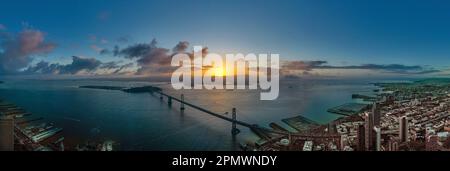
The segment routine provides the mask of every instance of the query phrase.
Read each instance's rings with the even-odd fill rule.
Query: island
[[[79,88],[95,89],[112,90],[118,90],[129,93],[146,93],[161,92],[162,90],[161,88],[153,86],[134,87],[130,88],[123,87],[117,86],[100,86],[92,85],[89,85],[85,86],[79,86]]]
[[[145,86],[141,87],[137,87],[124,89],[122,91],[130,93],[146,93],[161,92],[162,90],[161,88],[152,86]]]

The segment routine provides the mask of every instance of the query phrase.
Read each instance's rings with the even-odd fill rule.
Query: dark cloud
[[[84,58],[76,56],[73,56],[72,59],[72,63],[64,66],[63,70],[62,71],[63,74],[69,73],[70,74],[76,74],[80,72],[81,71],[88,71],[88,72],[96,70],[102,63],[98,60],[94,58]]]
[[[189,42],[185,41],[181,41],[173,48],[172,52],[173,50],[173,53],[183,53],[187,51],[185,50],[187,50],[189,46]]]
[[[37,74],[35,73],[44,74],[58,74],[63,67],[62,65],[56,64],[51,64],[45,61],[42,61],[36,64],[36,65],[32,67],[28,67],[24,72],[24,73],[29,74]]]
[[[174,71],[177,68],[170,66],[171,60],[174,55],[180,53],[184,53],[188,55],[192,58],[193,56],[193,52],[188,52],[189,42],[185,41],[181,41],[170,51],[169,49],[158,47],[157,43],[154,38],[150,43],[143,43],[137,44],[121,49],[117,46],[115,48],[112,52],[109,51],[104,53],[112,54],[111,53],[115,56],[119,56],[123,57],[127,59],[131,59],[136,60],[138,67],[139,67],[136,73],[138,75],[145,75],[150,74],[161,75],[165,75]],[[203,56],[207,56],[205,55],[208,54],[208,48],[206,47],[202,49]]]
[[[415,75],[427,74],[438,73],[442,72],[441,70],[433,69],[421,69],[419,70],[415,70],[411,71],[407,70],[393,70],[391,71],[387,70],[386,72],[390,73],[403,74],[417,74]]]
[[[130,68],[134,66],[134,63],[128,63],[126,64],[120,65],[116,68],[115,69],[113,72],[113,74],[119,74],[126,69]]]
[[[100,68],[105,69],[113,69],[118,68],[120,67],[120,63],[122,63],[122,61],[113,61],[109,62],[103,63],[102,64],[100,67]]]
[[[126,69],[133,67],[135,65],[132,63],[122,64],[121,65],[122,61],[112,61],[110,62],[102,63],[100,67],[102,69],[114,70],[112,72],[112,74],[119,74]]]
[[[129,59],[140,58],[148,57],[150,52],[154,49],[158,48],[156,46],[157,43],[155,39],[153,39],[151,43],[143,43],[132,45],[120,50],[118,53],[118,55],[122,56]]]
[[[8,36],[11,34],[4,33],[0,40],[0,73],[14,73],[23,68],[27,67],[31,63],[33,56],[45,54],[51,52],[55,48],[55,44],[46,42],[44,38],[45,34],[37,30],[27,29],[14,36]]]
[[[168,49],[160,48],[156,48],[154,49],[153,49],[147,54],[138,60],[137,61],[139,65],[147,66],[153,64],[158,64],[164,66],[169,65],[171,61],[171,58],[169,54],[168,56]]]
[[[378,65],[380,64],[366,64],[362,65],[342,66],[318,66],[315,68],[332,69],[360,69],[375,70],[379,70],[387,73],[402,74],[428,74],[440,72],[442,71],[436,69],[423,67],[424,66],[415,65],[411,66],[398,64]]]
[[[132,63],[121,64],[123,61],[115,61],[103,63],[95,58],[88,58],[73,56],[71,64],[64,65],[55,63],[53,64],[47,63],[49,62],[42,61],[33,66],[28,67],[22,74],[70,74],[74,75],[82,73],[87,74],[99,74],[96,72],[100,69],[105,69],[111,71],[106,73],[115,74],[123,74],[123,72],[130,72],[125,70],[134,66],[134,64]]]
[[[283,63],[282,68],[288,70],[303,70],[308,71],[320,66],[327,63],[326,61],[288,61]]]
[[[131,36],[122,36],[116,39],[118,40],[115,40],[119,43],[127,43],[131,40]]]
[[[33,66],[28,67],[24,72],[24,73],[29,74],[77,74],[81,72],[82,71],[88,72],[92,72],[98,69],[102,64],[99,60],[97,60],[94,58],[85,58],[76,56],[72,56],[72,63],[66,65],[56,64],[51,64],[47,62],[43,61],[40,62]]]
[[[155,38],[149,43],[142,43],[129,46],[123,49],[115,48],[114,52],[113,52],[115,56],[121,56],[127,59],[136,59],[137,64],[139,68],[136,74],[142,75],[154,73],[152,74],[160,74],[163,72],[167,72],[174,68],[170,66],[171,58],[171,54],[169,54],[170,50],[165,48],[158,47]],[[177,50],[182,50],[182,42]]]
[[[282,64],[283,73],[290,73],[294,70],[301,71],[310,71],[314,69],[360,69],[375,70],[379,70],[387,73],[402,74],[429,74],[434,73],[441,72],[441,70],[434,69],[421,66],[417,65],[410,66],[406,65],[396,64],[381,65],[377,64],[372,64],[354,65],[342,66],[324,65],[328,63],[325,61],[287,61]]]
[[[112,54],[110,53],[112,52],[107,49],[101,49],[99,52],[100,55],[107,55]]]
[[[118,55],[120,52],[120,47],[116,45],[116,47],[115,45],[112,51],[112,52],[114,56],[118,56]]]
[[[120,50],[119,46],[116,45],[112,50],[107,49],[107,48],[100,49],[98,52],[100,55],[109,55],[118,56],[120,52]]]
[[[397,70],[401,71],[410,70],[421,70],[424,68],[421,66],[416,65],[414,66],[409,66],[398,64],[381,65],[375,64],[362,64],[364,65],[360,65],[342,66],[330,66],[324,65],[326,66],[320,65],[319,65],[314,68],[322,68],[329,69],[327,68],[348,69],[362,69],[381,70],[386,70],[393,71]]]

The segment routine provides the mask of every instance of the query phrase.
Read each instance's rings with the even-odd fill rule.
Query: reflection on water
[[[241,132],[233,139],[230,132],[232,124],[187,107],[182,114],[179,109],[179,104],[175,102],[170,108],[166,102],[151,94],[130,94],[119,91],[77,88],[81,85],[101,85],[130,87],[156,84],[162,87],[166,93],[179,97],[183,93],[187,101],[215,112],[229,116],[233,107],[237,107],[237,116],[239,120],[266,126],[271,122],[278,122],[282,119],[298,115],[302,115],[320,123],[326,123],[340,116],[325,112],[329,108],[351,101],[351,93],[358,93],[371,92],[374,87],[367,81],[318,80],[298,81],[282,81],[280,87],[280,95],[278,99],[273,101],[260,101],[260,93],[256,91],[240,90],[229,91],[225,90],[192,90],[176,91],[168,84],[142,82],[100,81],[86,80],[10,80],[0,86],[0,98],[13,102],[36,115],[45,117],[64,129],[64,134],[67,142],[72,145],[85,142],[87,140],[98,140],[111,139],[120,143],[121,150],[237,150],[240,142],[254,141],[258,138],[245,128],[240,128]]]

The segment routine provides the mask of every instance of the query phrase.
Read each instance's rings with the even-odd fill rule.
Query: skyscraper
[[[360,151],[365,151],[365,126],[363,125],[359,125],[357,131],[357,139],[358,141],[357,146],[357,150]]]
[[[380,103],[376,102],[375,102],[372,107],[372,112],[371,117],[373,117],[372,122],[373,120],[373,126],[375,126],[380,127],[381,123],[381,114]]]
[[[371,151],[376,150],[376,145],[377,135],[375,129],[375,127],[380,128],[381,126],[381,113],[380,104],[377,102],[373,104],[371,112],[365,113],[364,117],[365,123],[364,130],[365,128],[365,144],[366,150]]]
[[[402,116],[404,117],[400,117],[399,122],[400,126],[399,124],[399,138],[401,143],[408,141],[408,133],[409,135],[408,130],[409,130],[408,125],[408,121],[406,116]]]
[[[374,149],[372,149],[373,145],[373,141],[372,136],[373,131],[372,131],[373,126],[373,122],[372,119],[374,118],[370,116],[373,114],[369,113],[365,113],[364,117],[365,123],[364,127],[365,133],[365,150],[370,151]]]
[[[374,127],[375,139],[375,150],[377,151],[381,151],[381,129],[378,127]]]

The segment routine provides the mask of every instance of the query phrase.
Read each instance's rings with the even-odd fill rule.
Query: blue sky
[[[101,55],[93,49],[111,49],[117,45],[124,48],[135,43],[148,43],[154,38],[159,42],[158,46],[170,49],[180,41],[188,41],[191,45],[201,45],[208,46],[211,52],[225,53],[229,52],[254,53],[279,53],[282,60],[294,60],[311,61],[322,60],[333,66],[349,66],[368,64],[386,65],[391,64],[418,65],[436,68],[446,68],[450,66],[450,1],[404,1],[380,0],[376,1],[362,0],[309,0],[305,1],[245,0],[208,1],[204,0],[166,0],[162,1],[136,0],[16,0],[2,2],[0,9],[0,23],[6,32],[17,34],[28,27],[45,33],[45,40],[57,44],[52,51],[43,55],[34,55],[31,65],[43,60],[53,63],[69,64],[72,60],[72,56],[81,56],[94,58],[104,62],[122,60],[127,60],[119,56],[109,55]],[[126,38],[128,42],[119,42],[119,38]]]

